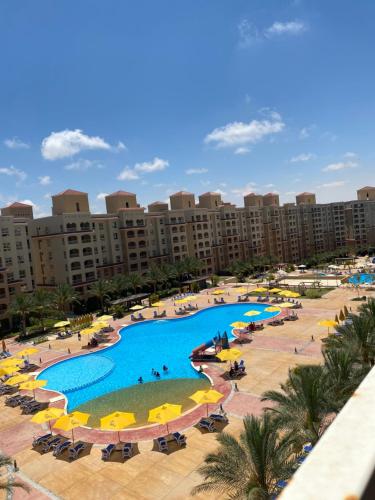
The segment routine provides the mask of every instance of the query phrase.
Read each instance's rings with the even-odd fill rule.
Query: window
[[[10,235],[9,234],[9,229],[7,228],[2,228],[1,233],[3,237]]]
[[[18,250],[22,250],[23,246],[21,241],[17,241],[16,244],[16,249]]]
[[[76,211],[79,212],[80,212],[80,205],[77,201],[76,203]]]
[[[10,243],[6,242],[8,243],[3,243],[3,251],[10,251],[11,249]]]
[[[10,257],[5,257],[5,265],[7,266],[11,266],[12,264],[12,258]]]
[[[118,233],[113,233],[113,236],[116,241],[118,238]]]

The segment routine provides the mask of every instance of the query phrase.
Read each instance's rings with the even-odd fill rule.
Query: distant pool
[[[48,381],[46,388],[64,393],[68,401],[68,411],[72,411],[76,407],[106,394],[136,385],[139,377],[143,377],[144,383],[157,381],[151,372],[153,368],[161,373],[161,381],[176,379],[195,379],[203,377],[190,364],[189,356],[194,348],[210,340],[219,333],[227,331],[229,337],[233,328],[229,325],[236,321],[261,321],[276,316],[279,312],[266,312],[267,304],[245,303],[243,304],[231,304],[208,308],[186,317],[176,319],[154,320],[133,324],[120,330],[121,338],[116,344],[103,350],[62,361],[43,370],[37,377]],[[251,318],[243,315],[250,310],[257,310],[260,314]],[[162,365],[168,366],[168,371],[164,375]]]
[[[375,280],[375,274],[363,273],[359,273],[354,275],[349,278],[348,282],[355,285],[362,284],[372,284]]]

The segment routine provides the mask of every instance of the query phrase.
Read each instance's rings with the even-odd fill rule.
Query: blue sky
[[[104,211],[103,194],[122,189],[137,193],[142,204],[167,199],[170,193],[183,189],[198,193],[221,190],[224,199],[242,204],[242,193],[278,191],[282,202],[293,200],[296,192],[315,191],[319,201],[354,199],[356,188],[374,183],[375,66],[373,53],[375,2],[340,0],[207,0],[203,1],[179,0],[93,0],[88,1],[14,0],[0,3],[1,80],[0,86],[0,201],[3,206],[14,200],[32,200],[39,216],[50,212],[49,196],[68,187],[88,191],[92,211]]]

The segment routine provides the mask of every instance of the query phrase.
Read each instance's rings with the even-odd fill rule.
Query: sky
[[[300,191],[316,192],[318,202],[355,199],[358,187],[374,185],[375,47],[375,2],[340,0],[108,0],[14,0],[0,3],[0,204],[4,206],[16,200],[33,203],[36,216],[50,215],[50,196],[68,188],[89,192],[91,212],[104,212],[104,195],[120,189],[136,193],[142,206],[157,200],[167,200],[170,194],[183,189],[199,194],[208,191],[221,191],[224,200],[243,205],[243,195],[249,192],[279,192],[281,202],[291,202]]]

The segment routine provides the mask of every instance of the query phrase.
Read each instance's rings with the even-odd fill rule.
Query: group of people
[[[231,378],[237,375],[241,374],[245,374],[245,365],[243,360],[241,360],[239,364],[237,361],[234,362],[229,371],[229,375]]]
[[[159,371],[158,371],[153,368],[152,367],[151,373],[156,379],[160,379],[161,376]],[[168,372],[168,367],[165,365],[163,365],[162,369],[164,374]],[[138,379],[138,383],[142,384],[143,382],[143,378],[141,375]]]

